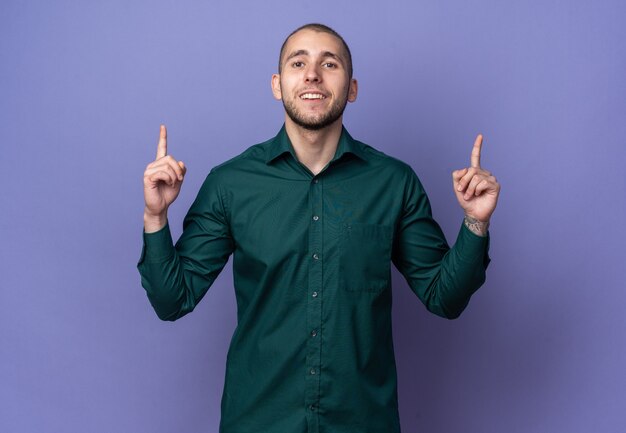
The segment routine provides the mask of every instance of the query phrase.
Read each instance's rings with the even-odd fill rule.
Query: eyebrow
[[[345,67],[345,63],[343,59],[338,55],[330,51],[326,51],[322,53],[322,58],[330,57],[341,63]],[[288,56],[285,58],[285,62],[286,62],[295,57],[303,55],[307,57],[310,53],[306,50],[301,49],[293,52]]]

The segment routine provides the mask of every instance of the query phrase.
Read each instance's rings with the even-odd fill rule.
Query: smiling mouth
[[[326,96],[323,95],[318,93],[305,93],[301,95],[300,94],[300,99],[305,100],[321,100],[326,99]]]

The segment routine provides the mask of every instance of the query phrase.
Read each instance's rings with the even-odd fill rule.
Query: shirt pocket
[[[389,287],[391,278],[390,268],[392,243],[392,227],[382,225],[347,223],[342,226],[340,244],[341,256],[340,254],[339,272],[340,288],[350,292],[381,292]]]

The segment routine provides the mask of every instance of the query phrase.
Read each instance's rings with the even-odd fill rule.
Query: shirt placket
[[[322,282],[324,258],[323,253],[322,211],[323,183],[321,178],[315,176],[311,181],[309,190],[310,206],[309,255],[310,262],[308,279],[307,306],[307,339],[308,337],[305,377],[306,390],[305,401],[309,433],[319,432],[319,412],[321,368],[321,352],[322,310],[321,305],[323,297]]]

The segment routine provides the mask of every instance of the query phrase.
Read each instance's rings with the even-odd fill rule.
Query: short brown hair
[[[323,24],[317,23],[310,23],[302,26],[290,33],[284,41],[281,47],[279,57],[278,67],[279,75],[282,71],[282,60],[287,42],[291,36],[302,30],[312,30],[318,32],[330,34],[340,40],[341,43],[347,55],[347,67],[350,79],[352,79],[353,74],[352,59],[350,50],[347,44],[341,35],[331,28]]]

